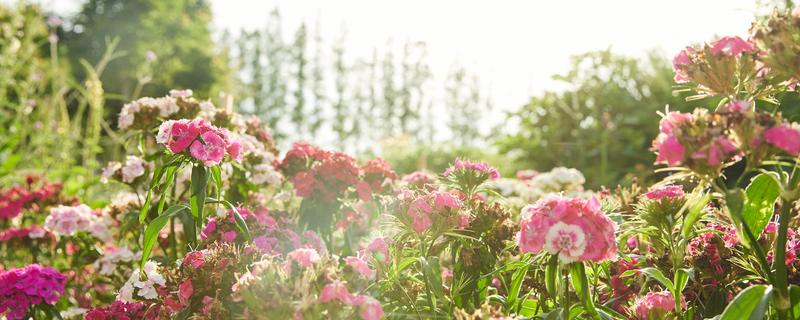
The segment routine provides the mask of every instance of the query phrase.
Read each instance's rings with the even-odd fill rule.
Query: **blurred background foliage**
[[[229,95],[235,97],[240,112],[254,115],[269,123],[283,150],[294,140],[306,140],[366,157],[377,154],[389,160],[400,174],[422,169],[439,172],[456,157],[488,161],[512,176],[517,169],[547,170],[558,165],[581,169],[590,188],[626,183],[634,178],[647,179],[655,156],[647,149],[657,132],[658,112],[682,110],[705,104],[715,106],[715,101],[685,102],[685,97],[673,92],[672,70],[667,55],[654,51],[644,57],[620,56],[610,49],[573,56],[571,69],[553,77],[565,84],[563,90],[538,93],[506,115],[506,121],[496,128],[485,128],[482,119],[497,110],[477,75],[455,62],[445,78],[435,79],[427,62],[427,45],[412,41],[397,46],[376,47],[370,57],[351,57],[346,46],[347,30],[343,28],[337,39],[322,39],[318,23],[285,30],[278,10],[268,14],[264,29],[233,34],[224,30],[212,37],[210,4],[203,0],[86,0],[76,16],[62,17],[25,2],[0,7],[0,182],[19,178],[18,170],[36,170],[70,179],[67,187],[80,192],[87,181],[95,179],[103,163],[122,155],[103,141],[124,141],[126,137],[115,134],[117,113],[122,104],[143,96],[163,96],[171,89],[191,88],[199,98],[209,98],[218,105],[227,105]],[[797,101],[797,96],[786,97],[782,101]]]

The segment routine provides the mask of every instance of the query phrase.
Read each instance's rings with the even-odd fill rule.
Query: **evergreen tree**
[[[316,139],[321,128],[325,120],[324,111],[324,106],[326,102],[326,98],[324,78],[323,51],[323,44],[319,22],[317,20],[314,36],[314,43],[315,53],[313,62],[312,77],[312,93],[314,98],[314,102],[310,116],[309,132],[312,139]]]
[[[332,127],[338,138],[337,143],[342,150],[345,147],[349,132],[346,122],[350,116],[349,105],[346,101],[345,95],[348,84],[348,77],[349,73],[344,60],[344,51],[345,31],[343,30],[340,38],[333,47],[335,83],[335,88],[336,100],[333,105],[334,117]]]
[[[272,129],[275,136],[279,138],[285,136],[282,130],[278,126],[286,112],[286,91],[285,60],[286,49],[283,36],[281,17],[278,10],[276,8],[271,12],[269,21],[267,26],[264,45],[267,62],[266,87],[264,93],[265,105],[256,105],[257,114],[264,118]]]
[[[294,105],[292,109],[292,123],[297,134],[302,136],[306,131],[306,121],[307,117],[305,107],[306,98],[305,93],[307,79],[306,78],[307,59],[306,52],[306,36],[307,36],[305,23],[302,23],[295,34],[294,44],[292,48],[295,67],[294,74],[295,85],[294,92]]]

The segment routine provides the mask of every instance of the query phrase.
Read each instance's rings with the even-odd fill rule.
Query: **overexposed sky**
[[[599,1],[557,0],[553,1],[523,0],[490,1],[448,0],[211,0],[216,34],[226,29],[237,35],[241,29],[250,30],[264,28],[272,8],[279,8],[283,21],[282,26],[288,41],[299,24],[305,22],[312,33],[318,22],[327,48],[346,29],[345,51],[349,61],[371,57],[373,49],[385,50],[390,40],[398,56],[405,42],[422,41],[427,44],[428,61],[434,73],[437,99],[441,99],[443,78],[455,61],[464,65],[468,71],[479,77],[485,92],[490,92],[495,107],[501,111],[515,110],[528,101],[530,96],[546,90],[559,90],[559,84],[550,76],[568,71],[570,55],[609,48],[615,52],[637,56],[655,48],[671,56],[688,44],[714,40],[719,35],[746,35],[757,8],[756,1],[734,0],[633,0]],[[49,9],[68,15],[78,10],[81,0],[36,0]],[[493,112],[480,125],[484,131],[504,120],[503,112]]]
[[[347,29],[347,48],[350,56],[370,57],[374,47],[383,48],[390,38],[396,46],[408,41],[424,41],[428,44],[429,61],[438,79],[442,79],[453,62],[458,61],[480,77],[485,86],[490,89],[496,106],[503,110],[513,110],[527,101],[530,95],[546,89],[558,89],[558,83],[550,79],[552,74],[568,71],[570,55],[611,47],[616,52],[640,56],[649,49],[658,48],[670,56],[688,44],[713,40],[716,35],[746,35],[756,7],[755,1],[732,0],[610,1],[524,1],[406,0],[402,1],[364,0],[320,0],[314,1],[292,0],[212,0],[216,27],[234,30],[262,28],[272,8],[279,7],[284,23],[284,31],[294,30],[303,20],[312,28],[318,19],[326,40],[337,39],[343,23]]]

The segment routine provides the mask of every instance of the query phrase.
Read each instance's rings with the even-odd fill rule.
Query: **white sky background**
[[[447,72],[455,60],[480,78],[485,90],[490,92],[497,111],[490,118],[491,125],[502,123],[504,116],[501,111],[515,110],[528,101],[529,97],[544,90],[559,89],[559,83],[551,79],[552,74],[567,72],[570,55],[609,48],[618,53],[639,56],[652,49],[658,49],[671,56],[688,44],[712,40],[720,35],[746,35],[757,6],[755,1],[734,0],[606,1],[530,1],[407,0],[399,1],[377,0],[211,0],[215,31],[228,29],[235,35],[242,29],[250,30],[263,28],[271,10],[277,7],[281,13],[284,31],[288,40],[299,24],[304,21],[312,33],[318,20],[326,45],[338,38],[344,25],[348,31],[345,47],[347,59],[369,58],[375,48],[384,49],[391,38],[397,56],[403,52],[398,48],[407,41],[422,41],[427,44],[428,59],[437,83],[441,84]],[[54,11],[75,12],[80,0],[39,0]]]

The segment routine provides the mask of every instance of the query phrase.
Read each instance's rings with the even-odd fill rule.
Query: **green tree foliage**
[[[163,95],[171,88],[191,88],[200,96],[214,96],[228,85],[229,66],[223,55],[217,55],[210,33],[211,12],[207,0],[173,0],[169,1],[147,0],[130,1],[124,0],[88,0],[74,19],[65,36],[64,43],[68,49],[70,61],[78,67],[78,60],[98,61],[102,56],[107,39],[120,38],[117,51],[125,54],[108,66],[101,79],[106,91],[112,94],[110,98],[126,101],[138,95],[155,96]],[[149,57],[151,61],[154,56],[152,79],[144,79],[136,72]],[[82,68],[74,67],[79,79],[86,78]]]
[[[486,111],[481,104],[481,98],[479,85],[477,77],[470,76],[464,67],[456,63],[448,74],[445,86],[446,96],[445,104],[447,108],[448,116],[449,120],[448,125],[455,142],[460,145],[465,146],[469,146],[474,145],[481,136],[481,134],[477,125],[481,117],[482,113]]]
[[[519,124],[519,131],[498,140],[497,145],[502,153],[511,153],[520,164],[544,171],[555,166],[565,166],[577,168],[585,174],[590,187],[595,188],[601,185],[611,185],[632,177],[626,176],[626,172],[631,172],[643,179],[655,158],[649,150],[652,139],[657,135],[659,118],[656,114],[665,110],[665,105],[669,105],[670,110],[690,110],[684,97],[673,94],[673,73],[667,61],[660,55],[653,53],[643,60],[617,55],[607,50],[578,55],[572,58],[572,68],[568,73],[554,77],[569,87],[562,92],[547,92],[531,98],[530,102],[518,111],[509,115],[508,120]]]

